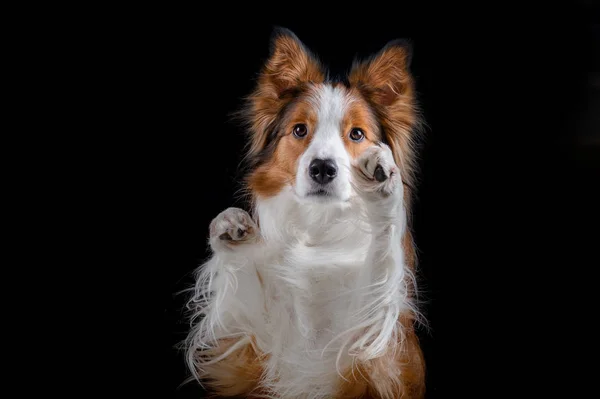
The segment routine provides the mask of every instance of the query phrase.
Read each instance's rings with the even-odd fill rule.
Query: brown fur
[[[296,176],[296,162],[309,145],[312,137],[311,133],[314,129],[316,125],[316,115],[305,98],[295,102],[283,117],[283,121],[280,124],[280,130],[276,139],[275,148],[270,158],[256,169],[249,177],[248,184],[253,194],[267,197],[275,195],[287,184],[293,182]],[[294,127],[298,123],[306,124],[308,131],[306,137],[299,139],[293,136],[292,132]]]
[[[424,361],[417,337],[411,326],[413,322],[408,316],[399,320],[406,328],[404,339],[395,352],[391,350],[385,355],[370,361],[357,364],[345,373],[344,378],[341,382],[336,399],[397,399],[401,398],[408,399],[420,399],[424,397],[425,391],[424,379],[425,375]]]
[[[264,355],[260,354],[253,341],[251,343],[237,350],[222,360],[212,365],[204,366],[202,374],[204,377],[203,382],[211,391],[216,397],[234,397],[243,395],[246,398],[255,398],[264,393],[257,387],[263,372]],[[205,355],[211,357],[219,356],[229,349],[237,341],[233,340],[221,340],[218,347]]]
[[[353,97],[353,101],[342,122],[341,130],[344,135],[344,141],[346,149],[353,159],[358,157],[365,149],[381,140],[381,133],[375,117],[368,104],[356,89],[350,89],[348,95]],[[349,135],[352,128],[360,128],[366,136],[361,143],[356,143],[349,139]]]
[[[322,83],[325,78],[323,69],[318,61],[308,52],[297,38],[286,34],[277,34],[272,41],[271,55],[260,74],[256,90],[250,95],[246,112],[246,117],[249,121],[249,128],[251,136],[251,142],[248,152],[249,157],[257,157],[266,146],[277,120],[284,108],[292,101],[295,90],[308,83]]]

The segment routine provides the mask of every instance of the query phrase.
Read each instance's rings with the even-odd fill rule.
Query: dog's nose
[[[318,183],[323,184],[327,184],[335,178],[337,174],[337,167],[335,162],[331,159],[314,159],[309,166],[309,174],[312,179]]]

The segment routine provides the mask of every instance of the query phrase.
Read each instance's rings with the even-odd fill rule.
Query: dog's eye
[[[306,136],[308,131],[306,125],[302,124],[298,124],[294,126],[293,131],[294,136],[299,137],[297,138],[302,138]]]
[[[353,128],[350,132],[349,137],[352,141],[359,142],[363,140],[365,136],[363,131],[361,129],[357,128]]]

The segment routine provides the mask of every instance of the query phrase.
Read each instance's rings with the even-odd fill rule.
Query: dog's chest
[[[261,229],[265,244],[257,265],[263,287],[264,299],[264,319],[257,320],[254,331],[259,331],[264,352],[270,354],[266,372],[269,380],[275,384],[284,397],[296,398],[305,397],[299,393],[311,393],[308,397],[329,397],[339,382],[336,361],[340,361],[342,367],[348,361],[347,354],[338,359],[343,341],[337,338],[350,330],[361,300],[364,296],[366,286],[370,284],[364,273],[369,267],[367,259],[371,241],[370,224],[363,218],[359,207],[350,208],[319,214],[294,208],[281,211],[282,201],[260,207]]]
[[[270,358],[270,369],[276,374],[272,376],[288,386],[303,387],[311,392],[320,392],[326,398],[339,382],[336,370],[336,359],[342,342],[334,338],[350,328],[349,321],[360,294],[360,271],[364,268],[369,243],[364,241],[350,245],[348,239],[341,242],[317,245],[309,241],[300,241],[284,247],[271,256],[265,276],[266,329],[268,333],[266,341]]]
[[[272,339],[276,340],[285,335],[287,342],[287,348],[306,349],[322,349],[338,333],[347,328],[348,314],[352,312],[352,306],[361,290],[361,272],[365,267],[369,241],[368,235],[354,234],[344,240],[322,244],[306,239],[283,247],[271,254],[265,271],[267,288],[266,293],[267,317],[270,322]]]

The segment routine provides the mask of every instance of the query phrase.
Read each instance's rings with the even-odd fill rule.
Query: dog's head
[[[370,146],[383,142],[390,146],[401,172],[403,181],[410,187],[414,172],[414,131],[418,121],[413,91],[413,82],[409,70],[411,50],[406,40],[390,42],[377,54],[364,62],[355,62],[345,81],[330,81],[322,65],[293,33],[285,29],[276,29],[272,39],[270,56],[261,72],[256,89],[250,96],[244,115],[248,122],[251,136],[248,155],[253,167],[248,179],[248,187],[255,197],[272,197],[288,185],[300,201],[319,202],[333,202],[346,201],[351,197],[350,163]]]

